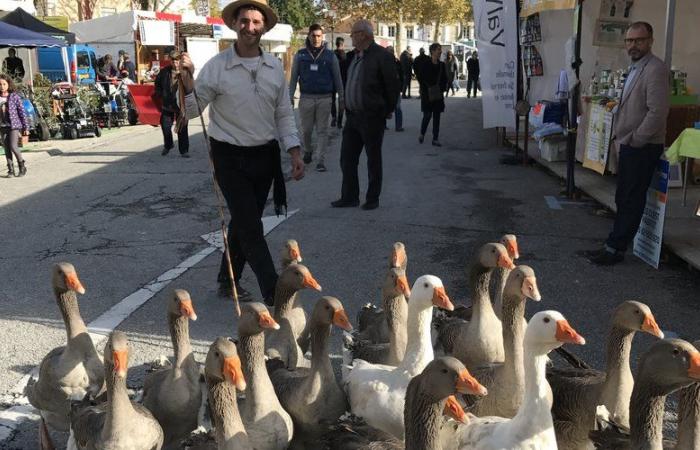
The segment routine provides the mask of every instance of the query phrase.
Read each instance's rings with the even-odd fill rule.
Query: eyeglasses
[[[364,31],[362,30],[354,30],[356,31],[351,31],[350,35],[352,36],[353,35],[358,33],[362,33]]]
[[[625,38],[624,41],[626,45],[637,44],[637,45],[642,44],[651,38],[648,35],[647,37],[631,38]]]

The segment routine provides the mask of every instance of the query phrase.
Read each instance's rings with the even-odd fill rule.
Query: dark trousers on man
[[[336,105],[336,101],[338,96],[337,92],[333,92],[331,99],[331,109],[332,127],[334,122],[338,128],[342,128],[343,119],[344,111],[338,109]]]
[[[648,189],[660,157],[663,152],[663,144],[648,144],[641,148],[634,148],[627,145],[620,145],[619,159],[615,199],[617,211],[613,228],[606,242],[606,246],[619,252],[625,252],[637,233],[645,207]]]
[[[239,147],[210,138],[216,179],[226,201],[231,217],[228,229],[228,240],[234,274],[237,283],[240,279],[242,270],[247,261],[256,276],[263,298],[273,297],[278,275],[263,233],[262,216],[268,195],[273,182],[275,158],[273,151],[279,152],[278,144],[274,142],[275,148],[271,148],[271,144],[254,147]],[[218,278],[218,282],[230,282],[225,256],[223,254]]]
[[[164,149],[168,151],[174,147],[173,135],[172,131],[173,125],[176,121],[176,112],[162,111],[160,119],[160,123],[164,140]],[[178,148],[180,153],[184,154],[188,153],[189,148],[188,121],[186,119],[178,132]]]
[[[470,97],[472,96],[472,89],[473,91],[473,97],[477,97],[478,77],[473,77],[469,76],[467,80],[467,96]]]
[[[366,202],[378,201],[381,192],[382,180],[382,160],[381,149],[386,121],[383,115],[360,112],[347,112],[347,118],[343,133],[341,148],[341,167],[343,176],[342,185],[341,199],[350,202],[359,201],[359,186],[358,171],[359,159],[363,146],[367,154],[368,186],[366,197]]]
[[[420,133],[423,137],[426,132],[431,119],[433,124],[432,131],[433,140],[436,141],[439,139],[440,123],[441,112],[436,110],[434,111],[429,111],[423,112],[423,116],[421,124],[421,129]]]
[[[411,96],[411,90],[410,92],[411,84],[411,73],[404,73],[404,82],[402,88],[402,96],[405,98],[410,98]]]

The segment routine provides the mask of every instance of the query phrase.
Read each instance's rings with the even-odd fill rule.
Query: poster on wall
[[[627,29],[630,26],[628,21],[612,19],[597,19],[593,35],[593,46],[624,48],[624,40]]]
[[[588,125],[584,150],[583,166],[599,173],[603,174],[605,170],[609,153],[612,130],[613,114],[607,110],[603,105],[592,104],[589,110]]]
[[[516,77],[517,67],[517,48],[518,44],[516,0],[473,0],[477,45],[480,63],[480,82],[482,93],[482,103],[484,128],[502,127],[515,128]]]
[[[629,20],[630,18],[631,10],[634,4],[634,0],[601,0],[601,4],[599,18]]]
[[[572,9],[577,5],[577,0],[523,0],[521,12],[521,17],[525,17],[542,11],[551,10],[559,10]]]
[[[664,160],[660,160],[653,178],[647,193],[647,199],[643,215],[639,229],[634,239],[633,253],[648,264],[657,269],[659,265],[663,235],[663,231],[665,219],[665,212],[667,200],[669,165],[668,161]]]

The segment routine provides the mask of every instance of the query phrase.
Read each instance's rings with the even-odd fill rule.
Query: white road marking
[[[223,240],[221,231],[217,231],[200,236],[210,246],[187,258],[176,266],[160,275],[120,301],[94,320],[88,324],[89,333],[96,347],[118,326],[139,308],[176,279],[214,252],[218,250],[223,252]],[[0,411],[0,443],[8,439],[22,422],[26,420],[38,420],[39,417],[24,395],[24,390],[30,378],[38,376],[38,367],[35,367],[18,382],[4,401],[14,406]],[[262,218],[265,236],[275,228],[300,210],[296,209],[288,212],[287,216],[267,216]]]

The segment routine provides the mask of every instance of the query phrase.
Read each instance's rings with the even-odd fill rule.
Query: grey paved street
[[[315,172],[311,164],[303,181],[287,183],[290,210],[299,209],[268,234],[268,242],[275,258],[287,238],[298,239],[305,263],[322,286],[324,294],[339,297],[352,320],[365,302],[379,302],[379,289],[392,242],[403,241],[407,248],[409,281],[429,272],[442,278],[449,296],[458,303],[467,303],[466,265],[480,243],[496,240],[506,232],[518,235],[522,263],[535,268],[543,302],[528,306],[528,313],[544,309],[558,309],[587,340],[587,345],[575,350],[597,367],[603,366],[605,336],[611,311],[622,300],[637,299],[649,304],[661,328],[697,340],[699,277],[672,260],[656,271],[630,255],[622,265],[604,270],[591,265],[575,252],[597,247],[610,230],[612,219],[596,215],[596,203],[564,204],[561,210],[550,209],[543,197],[560,193],[560,182],[541,168],[499,165],[499,158],[512,150],[497,148],[494,130],[482,130],[480,100],[460,96],[449,97],[441,134],[442,148],[418,143],[419,100],[403,100],[405,133],[396,133],[390,120],[384,143],[384,186],[379,210],[333,209],[328,204],[339,196],[341,175],[338,161],[340,137],[334,136],[326,173]],[[14,394],[20,380],[54,347],[65,343],[63,324],[50,287],[49,271],[55,261],[73,262],[87,291],[79,300],[85,323],[90,323],[126,297],[190,257],[210,247],[200,236],[216,230],[219,224],[201,127],[192,121],[192,159],[182,159],[175,151],[165,158],[160,155],[162,140],[159,129],[141,126],[114,131],[98,139],[54,142],[57,151],[30,154],[26,178],[0,179],[0,274],[0,303],[3,307],[0,323],[0,392],[4,408],[16,406]],[[197,359],[203,361],[208,345],[216,336],[236,334],[236,315],[232,304],[217,297],[215,280],[221,254],[213,252],[172,281],[118,326],[131,337],[130,384],[136,388],[142,383],[144,363],[172,354],[163,305],[174,287],[190,290],[199,319],[189,327]],[[4,421],[0,428],[9,438],[0,444],[0,449],[35,449],[37,423],[30,419],[11,432]],[[259,293],[253,275],[247,268],[242,282],[247,289]],[[636,337],[633,358],[651,343],[651,337]],[[334,355],[340,354],[340,333],[335,329],[331,342]],[[307,291],[301,295],[310,310],[318,295]],[[366,167],[360,166],[361,189],[366,188]],[[56,434],[56,443],[63,445],[68,436]]]

